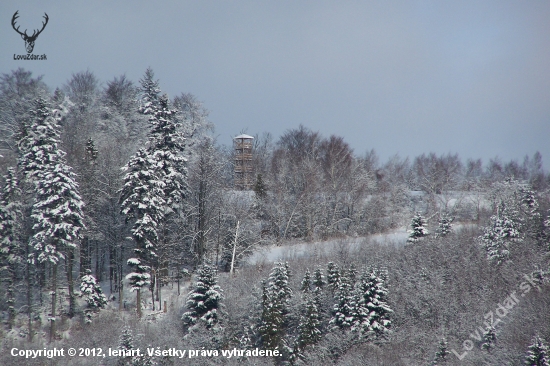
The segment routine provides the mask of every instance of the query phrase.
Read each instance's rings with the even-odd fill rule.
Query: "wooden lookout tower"
[[[247,190],[251,189],[254,183],[252,160],[253,137],[242,133],[241,135],[234,137],[235,159],[235,189]]]

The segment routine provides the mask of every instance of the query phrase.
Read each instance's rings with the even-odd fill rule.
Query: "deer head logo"
[[[20,34],[25,42],[25,46],[28,54],[32,53],[34,46],[35,41],[38,36],[44,29],[48,22],[49,18],[45,12],[45,22],[43,22],[42,29],[38,30],[34,30],[33,34],[31,36],[27,35],[27,29],[22,33],[19,29],[18,25],[16,29],[16,20],[19,16],[18,15],[18,11],[16,11],[12,18],[12,26],[15,31]]]

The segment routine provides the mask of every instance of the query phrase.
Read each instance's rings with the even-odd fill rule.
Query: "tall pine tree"
[[[34,221],[33,229],[34,234],[31,242],[35,251],[29,260],[48,263],[52,269],[51,282],[52,298],[51,327],[50,340],[54,339],[55,331],[56,306],[57,298],[57,269],[60,261],[68,257],[67,274],[69,286],[69,315],[74,312],[75,302],[72,275],[72,259],[80,237],[80,232],[84,226],[82,209],[84,204],[79,194],[75,175],[67,164],[65,158],[65,152],[59,148],[59,127],[57,121],[51,116],[51,109],[47,101],[42,98],[38,98],[35,103],[35,107],[32,112],[33,120],[28,133],[20,144],[25,152],[20,161],[20,165],[28,178],[33,182],[35,189],[35,201],[32,208],[31,216]]]
[[[267,282],[263,284],[262,307],[262,311],[260,327],[260,332],[264,347],[268,349],[283,348],[285,344],[284,339],[286,323],[289,301],[292,296],[292,290],[289,284],[290,271],[287,263],[275,263]]]
[[[152,129],[149,135],[149,144],[146,151],[154,163],[155,172],[162,184],[162,196],[164,200],[163,217],[159,224],[159,238],[157,250],[158,260],[151,263],[155,268],[154,273],[159,274],[159,262],[164,263],[168,260],[169,234],[168,236],[170,220],[174,218],[174,214],[181,210],[183,201],[189,190],[187,182],[187,171],[186,164],[187,160],[183,155],[185,148],[185,139],[176,118],[177,111],[170,108],[167,95],[162,95],[151,109],[151,115],[149,121],[152,125]],[[161,294],[161,283],[155,279],[157,286],[157,295]],[[199,250],[199,263],[202,259],[204,250]],[[161,300],[159,297],[159,308]]]
[[[124,168],[126,172],[120,198],[121,212],[125,215],[127,221],[134,220],[131,232],[136,245],[134,251],[135,257],[128,259],[128,263],[134,270],[125,277],[130,281],[131,291],[136,291],[136,299],[137,315],[141,318],[141,289],[151,284],[151,263],[157,258],[156,247],[158,240],[158,226],[163,218],[165,201],[163,192],[164,184],[158,177],[155,168],[155,163],[144,149],[139,149]]]
[[[17,267],[24,262],[24,251],[21,245],[21,229],[20,225],[22,217],[21,205],[20,198],[21,192],[18,186],[18,179],[14,168],[9,168],[5,177],[5,184],[3,189],[0,193],[0,269],[4,270],[8,273],[5,277],[6,285],[6,294],[5,299],[8,309],[8,326],[10,330],[14,327],[16,313],[15,308],[15,286],[17,282]]]
[[[140,79],[141,89],[141,98],[140,102],[139,111],[143,114],[152,114],[154,109],[158,103],[159,96],[161,92],[159,85],[159,81],[154,79],[154,72],[151,67],[148,67],[145,72],[144,78]]]

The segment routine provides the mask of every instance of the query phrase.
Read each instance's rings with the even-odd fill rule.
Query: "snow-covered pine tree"
[[[301,316],[298,327],[298,335],[289,358],[290,364],[295,364],[298,359],[303,359],[303,352],[305,348],[311,345],[314,345],[320,341],[322,336],[322,333],[320,329],[320,318],[318,309],[314,299],[307,297],[304,306],[304,315]]]
[[[288,306],[292,293],[289,283],[290,272],[288,263],[275,263],[268,279],[267,283],[263,283],[262,308],[262,312],[259,329],[262,337],[262,342],[265,348],[272,349],[278,348],[283,349],[284,343],[285,323],[285,319],[288,313]]]
[[[176,110],[170,109],[168,97],[164,94],[158,100],[158,104],[152,108],[151,116],[149,120],[152,126],[149,139],[149,145],[147,149],[150,155],[156,164],[157,173],[164,185],[163,190],[167,214],[177,209],[188,190],[186,178],[187,174],[187,170],[185,166],[187,159],[182,155],[185,149],[185,138],[180,129],[180,125],[176,120]]]
[[[300,322],[298,326],[298,330],[299,334],[298,336],[297,343],[298,348],[303,349],[307,346],[316,344],[321,338],[320,321],[319,311],[315,302],[311,297],[307,297],[305,304],[305,310],[304,315],[300,318]]]
[[[509,245],[513,242],[519,242],[523,240],[522,229],[523,225],[517,209],[511,205],[508,205],[502,201],[497,210],[496,215],[491,216],[489,225],[484,230],[484,234],[478,238],[484,247],[487,253],[487,259],[493,261],[499,264],[508,259],[509,255]]]
[[[192,327],[201,321],[209,330],[219,323],[223,305],[221,302],[223,298],[222,290],[217,283],[217,275],[215,267],[205,264],[197,271],[197,278],[193,290],[188,293],[186,307],[190,310],[183,314],[182,319],[187,326]]]
[[[288,262],[283,263],[281,262],[279,263],[275,263],[268,280],[268,289],[272,296],[280,302],[283,306],[283,310],[286,314],[288,308],[288,304],[293,293],[291,288],[289,284],[289,280],[291,275],[289,268]]]
[[[118,349],[124,351],[124,352],[133,350],[135,348],[134,344],[134,340],[133,336],[132,331],[129,326],[125,326],[122,330],[119,340]],[[120,356],[117,362],[117,366],[128,366],[132,365],[132,356],[124,357],[126,356]]]
[[[85,311],[84,309],[85,323],[91,323],[93,314],[97,312],[103,308],[107,305],[107,299],[103,293],[101,288],[97,282],[95,277],[91,274],[91,270],[87,269],[84,276],[81,277],[80,290],[80,296],[83,297],[87,304]]]
[[[126,172],[119,202],[121,206],[121,211],[126,217],[126,221],[135,220],[131,230],[132,236],[136,244],[134,251],[136,257],[128,259],[128,265],[135,269],[130,273],[125,277],[130,281],[131,291],[136,291],[136,304],[138,317],[141,317],[141,289],[151,284],[151,262],[157,257],[156,246],[158,239],[157,229],[163,217],[165,204],[162,180],[158,178],[154,160],[148,155],[145,149],[139,149],[124,168]]]
[[[369,272],[364,271],[357,287],[355,295],[357,303],[356,310],[357,314],[353,329],[360,332],[363,337],[373,337],[377,338],[386,336],[390,330],[391,324],[390,318],[393,311],[387,303],[387,291],[384,285],[385,273],[374,269]]]
[[[529,350],[525,362],[526,365],[531,366],[550,366],[550,358],[548,352],[548,348],[540,337],[536,336],[532,344],[528,348]]]
[[[52,304],[50,341],[54,339],[57,295],[57,266],[59,261],[68,257],[68,265],[67,270],[69,286],[69,314],[73,312],[75,307],[74,292],[72,280],[72,259],[81,231],[84,226],[82,209],[84,205],[79,193],[75,175],[67,164],[65,158],[65,152],[59,148],[59,127],[57,122],[51,115],[51,109],[47,101],[42,98],[38,98],[32,111],[33,119],[30,129],[19,144],[24,147],[24,154],[20,160],[20,165],[27,178],[33,182],[35,189],[35,202],[32,208],[31,216],[34,221],[33,229],[34,233],[31,242],[34,248],[34,252],[29,261],[47,262],[52,268]]]
[[[308,268],[306,271],[303,279],[301,283],[301,288],[300,288],[302,292],[306,293],[310,292],[311,288],[311,283],[312,285],[311,279],[311,275]]]
[[[338,287],[338,283],[340,280],[340,271],[338,265],[333,263],[334,262],[329,262],[327,265],[327,283],[332,292],[336,291]]]
[[[176,119],[177,111],[170,108],[168,96],[164,93],[150,108],[150,123],[152,128],[149,134],[149,143],[146,151],[153,161],[155,173],[161,182],[163,198],[165,203],[163,209],[163,219],[159,222],[160,226],[158,231],[159,237],[157,252],[160,262],[165,262],[167,258],[168,236],[168,222],[173,218],[173,214],[181,210],[183,201],[189,190],[187,179],[187,169],[186,164],[187,160],[184,156],[185,142],[180,123]],[[161,295],[161,284],[157,280],[157,295]],[[204,247],[199,254],[199,262],[203,261]],[[158,268],[158,263],[154,260],[151,265]],[[155,273],[159,273],[159,269],[155,267]],[[159,298],[159,306],[162,299]]]
[[[314,278],[313,283],[317,288],[323,288],[326,283],[325,280],[324,276],[322,273],[321,267],[320,269],[319,267],[315,270],[314,274]]]
[[[131,328],[129,326],[125,326],[124,328],[123,326],[122,332],[119,338],[119,340],[118,349],[123,350],[130,350],[134,349],[134,340]]]
[[[483,334],[481,347],[489,352],[495,347],[496,339],[496,332],[495,328],[491,325]]]
[[[450,353],[448,350],[448,343],[446,339],[442,338],[439,343],[437,352],[436,352],[434,360],[431,366],[439,366],[447,363],[448,359],[447,357]]]
[[[549,210],[545,220],[543,222],[542,234],[542,238],[544,241],[545,239],[548,244],[547,250],[549,250],[550,252],[550,210]]]
[[[363,270],[359,281],[356,286],[354,293],[355,299],[355,309],[356,317],[351,330],[361,333],[361,337],[367,337],[370,332],[370,311],[367,306],[370,301],[372,292],[372,287],[370,279],[370,273],[365,270]]]
[[[444,237],[451,233],[452,231],[452,224],[453,218],[448,215],[448,214],[444,213],[443,214],[442,213],[438,222],[438,227],[436,231],[436,237]]]
[[[284,336],[283,329],[284,320],[283,305],[270,293],[267,282],[262,281],[262,311],[260,319],[259,330],[261,337],[263,347],[267,349],[275,349],[284,346],[283,339]]]
[[[347,271],[347,274],[346,274],[349,280],[350,284],[352,288],[354,287],[357,279],[357,274],[358,272],[354,264],[352,263],[351,262],[350,266]]]
[[[336,296],[336,303],[333,308],[333,316],[329,323],[334,328],[338,328],[346,330],[352,327],[357,317],[355,299],[353,295],[353,288],[347,276],[343,270],[337,283]]]
[[[134,338],[131,330],[129,326],[125,326],[119,339],[118,349],[124,352],[117,360],[117,366],[152,366],[156,365],[152,358],[146,354],[136,355],[131,356],[132,352],[136,349],[134,342]]]
[[[84,161],[80,169],[80,174],[81,182],[80,191],[83,198],[87,204],[85,214],[85,220],[87,228],[80,245],[80,262],[79,275],[83,275],[86,269],[91,269],[91,257],[90,238],[96,239],[100,236],[98,224],[95,219],[99,216],[99,207],[102,200],[98,194],[98,181],[99,171],[97,163],[98,151],[92,138],[89,138],[84,148]]]
[[[141,85],[141,98],[140,103],[139,112],[143,114],[153,114],[153,108],[157,105],[161,91],[159,85],[159,81],[154,79],[154,74],[153,70],[149,66],[146,70],[143,78],[139,81]]]
[[[488,259],[494,261],[498,264],[508,259],[509,255],[509,248],[512,243],[524,241],[525,235],[536,238],[541,236],[541,225],[542,219],[538,210],[539,206],[536,195],[527,184],[521,183],[513,179],[509,179],[504,182],[495,183],[493,191],[491,195],[493,202],[495,213],[490,219],[489,225],[484,228],[484,234],[479,237],[479,241],[486,249]]]
[[[541,235],[540,230],[542,218],[539,209],[539,205],[536,194],[529,186],[521,186],[518,190],[518,194],[520,202],[520,210],[523,221],[523,231],[528,237],[539,238]]]
[[[263,180],[262,175],[263,174],[257,174],[257,177],[255,185],[253,189],[254,190],[256,199],[261,200],[265,199],[267,196],[267,188]]]
[[[417,212],[411,221],[411,230],[408,231],[409,235],[407,241],[409,243],[413,243],[417,242],[429,234],[428,230],[425,227],[426,223],[425,220],[421,214]]]
[[[8,168],[7,173],[4,177],[5,183],[2,192],[0,192],[0,269],[4,270],[8,273],[5,277],[6,285],[6,294],[5,299],[8,310],[8,328],[12,329],[14,325],[16,313],[15,308],[15,286],[17,282],[17,266],[24,262],[24,251],[21,246],[20,229],[21,231],[20,222],[22,215],[20,198],[21,192],[18,186],[18,180],[15,168]]]

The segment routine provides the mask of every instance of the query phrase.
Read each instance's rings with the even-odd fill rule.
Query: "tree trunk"
[[[136,301],[136,308],[138,319],[141,319],[142,315],[141,302],[141,293],[140,289],[137,290]]]
[[[123,250],[122,243],[119,247],[119,257],[117,261],[118,282],[119,300],[119,310],[122,310],[123,306],[123,258]]]
[[[32,319],[32,293],[31,270],[31,264],[28,259],[27,259],[25,268],[26,286],[27,313],[28,315],[28,326],[29,342],[33,342]],[[26,245],[26,258],[30,258],[29,257],[30,251],[30,245]]]
[[[50,344],[55,338],[56,327],[55,325],[56,311],[57,289],[57,264],[53,264],[52,269],[52,292],[51,290],[52,298],[52,308],[50,320],[51,320],[50,339]]]
[[[90,261],[89,244],[89,240],[87,236],[84,236],[81,242],[80,247],[80,255],[79,276],[80,276],[84,273],[86,269],[91,269],[90,266]]]
[[[74,289],[73,273],[74,251],[70,248],[68,252],[67,265],[67,278],[68,284],[69,300],[69,304],[68,317],[71,318],[73,317],[75,312],[76,304]]]
[[[98,281],[101,281],[101,277],[99,265],[100,260],[99,247],[99,241],[95,240],[95,255],[96,259],[95,266],[95,276]]]
[[[161,278],[163,277],[163,273],[162,269],[159,269],[159,274],[156,282],[157,286],[157,297],[159,304],[159,311],[161,308],[162,301],[161,292]]]
[[[233,248],[231,264],[230,271],[230,276],[233,277],[234,273],[234,265],[235,259],[236,249],[238,238],[238,234],[239,226],[240,222],[238,220],[236,228],[235,239]]]
[[[109,245],[109,275],[110,293],[112,294],[113,291],[116,290],[117,283],[116,279],[117,275],[116,266],[116,249],[113,245]],[[115,287],[114,289],[113,287],[113,283]]]
[[[8,270],[9,274],[8,277],[8,281],[6,293],[6,302],[8,306],[8,327],[10,330],[13,329],[16,314],[15,307],[14,287],[17,279],[15,268],[15,263],[8,263]]]
[[[199,184],[198,205],[198,228],[197,247],[198,261],[201,265],[203,258],[205,251],[205,244],[206,240],[205,233],[205,199],[206,183],[201,180]]]
[[[151,280],[150,289],[152,297],[152,310],[155,311],[155,294],[156,276],[156,272],[153,268],[151,271]]]

